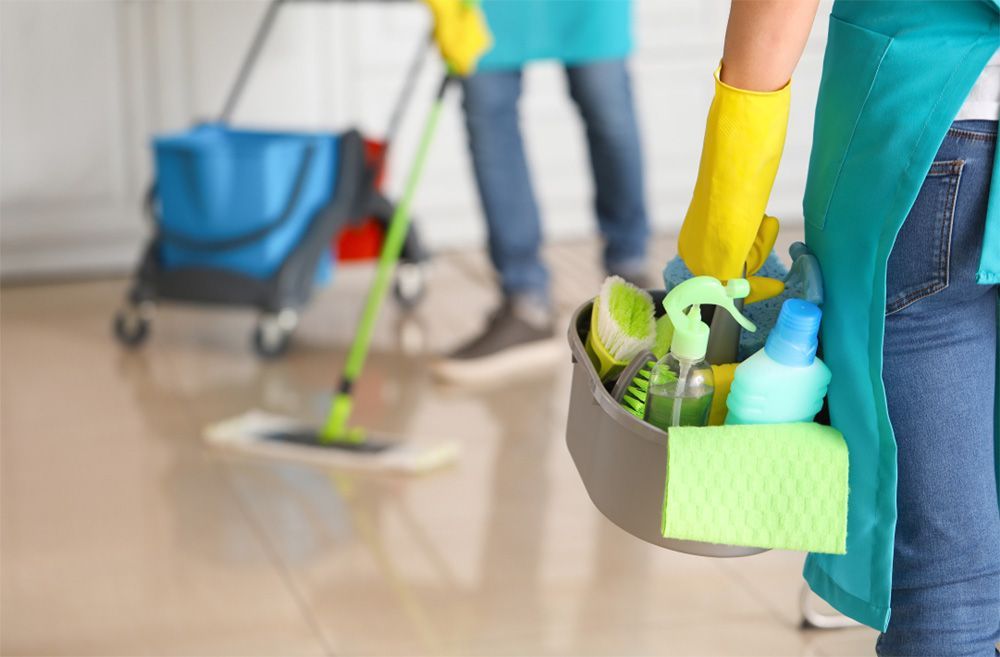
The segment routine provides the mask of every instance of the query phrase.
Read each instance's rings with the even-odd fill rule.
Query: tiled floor
[[[482,254],[440,256],[432,266],[429,296],[409,319],[390,308],[381,320],[372,358],[358,389],[357,420],[368,426],[409,436],[453,438],[464,447],[459,466],[418,479],[375,478],[276,463],[220,457],[201,442],[203,425],[256,406],[318,419],[348,342],[370,268],[345,269],[304,315],[295,349],[282,361],[261,364],[248,351],[249,314],[169,307],[157,312],[152,340],[140,352],[126,353],[109,337],[108,322],[126,287],[123,280],[3,288],[2,295],[2,508],[0,653],[12,655],[183,655],[438,654],[461,655],[871,655],[875,633],[867,629],[800,631],[798,607],[802,555],[782,552],[726,562],[676,554],[636,541],[605,520],[589,502],[564,445],[570,362],[540,377],[471,392],[434,386],[424,369],[429,352],[452,345],[473,330],[496,299]],[[566,312],[597,289],[596,243],[576,243],[551,248],[559,306]],[[656,253],[671,253],[672,242],[660,239]]]

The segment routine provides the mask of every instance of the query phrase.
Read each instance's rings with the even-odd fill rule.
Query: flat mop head
[[[333,467],[356,470],[406,474],[419,474],[451,464],[458,458],[458,446],[454,443],[424,445],[368,438],[360,442],[322,442],[317,428],[308,426],[296,419],[255,410],[239,416],[207,426],[203,433],[204,440],[217,448],[322,467]]]

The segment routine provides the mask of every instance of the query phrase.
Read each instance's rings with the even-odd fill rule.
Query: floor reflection
[[[4,600],[0,652],[7,654],[199,654],[538,655],[701,654],[818,655],[870,653],[873,634],[868,630],[805,634],[796,627],[801,557],[777,554],[725,563],[670,553],[633,539],[601,516],[588,499],[564,443],[570,361],[538,377],[467,391],[437,387],[424,367],[431,350],[449,346],[474,330],[492,303],[486,260],[479,254],[463,254],[437,263],[426,302],[411,316],[387,307],[357,392],[354,420],[362,426],[406,439],[456,440],[463,450],[457,466],[422,477],[369,476],[215,453],[199,438],[204,425],[258,407],[319,422],[325,413],[367,281],[347,276],[317,299],[288,358],[267,364],[252,358],[245,340],[253,317],[211,311],[164,309],[144,350],[126,354],[108,337],[107,320],[121,297],[121,280],[4,290],[2,367],[2,592]],[[558,307],[571,310],[600,281],[593,268],[600,246],[590,242],[552,249]]]

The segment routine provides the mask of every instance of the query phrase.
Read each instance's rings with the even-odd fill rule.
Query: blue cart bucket
[[[332,201],[338,169],[338,135],[319,133],[287,133],[235,130],[219,124],[206,124],[185,132],[154,138],[158,230],[161,238],[160,261],[165,270],[181,268],[208,268],[228,270],[261,279],[272,277],[302,238],[315,216]],[[320,271],[328,274],[332,262],[328,253],[320,261]]]

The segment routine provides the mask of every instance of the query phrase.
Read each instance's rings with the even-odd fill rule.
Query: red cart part
[[[383,223],[374,217],[368,217],[348,225],[335,237],[332,246],[337,261],[342,262],[368,260],[377,258],[380,252],[385,233]],[[387,146],[384,142],[368,139],[364,139],[365,158],[369,165],[379,165],[374,184],[376,190],[380,190],[384,179],[385,168],[383,162],[379,163]]]
[[[385,231],[378,220],[371,218],[366,218],[361,225],[345,227],[336,238],[333,246],[338,262],[344,262],[376,259],[380,253]]]
[[[364,138],[364,150],[366,161],[370,167],[379,163],[383,156],[387,147],[385,142]],[[374,183],[376,190],[380,190],[384,181],[384,177],[385,167],[383,161],[379,166]]]

